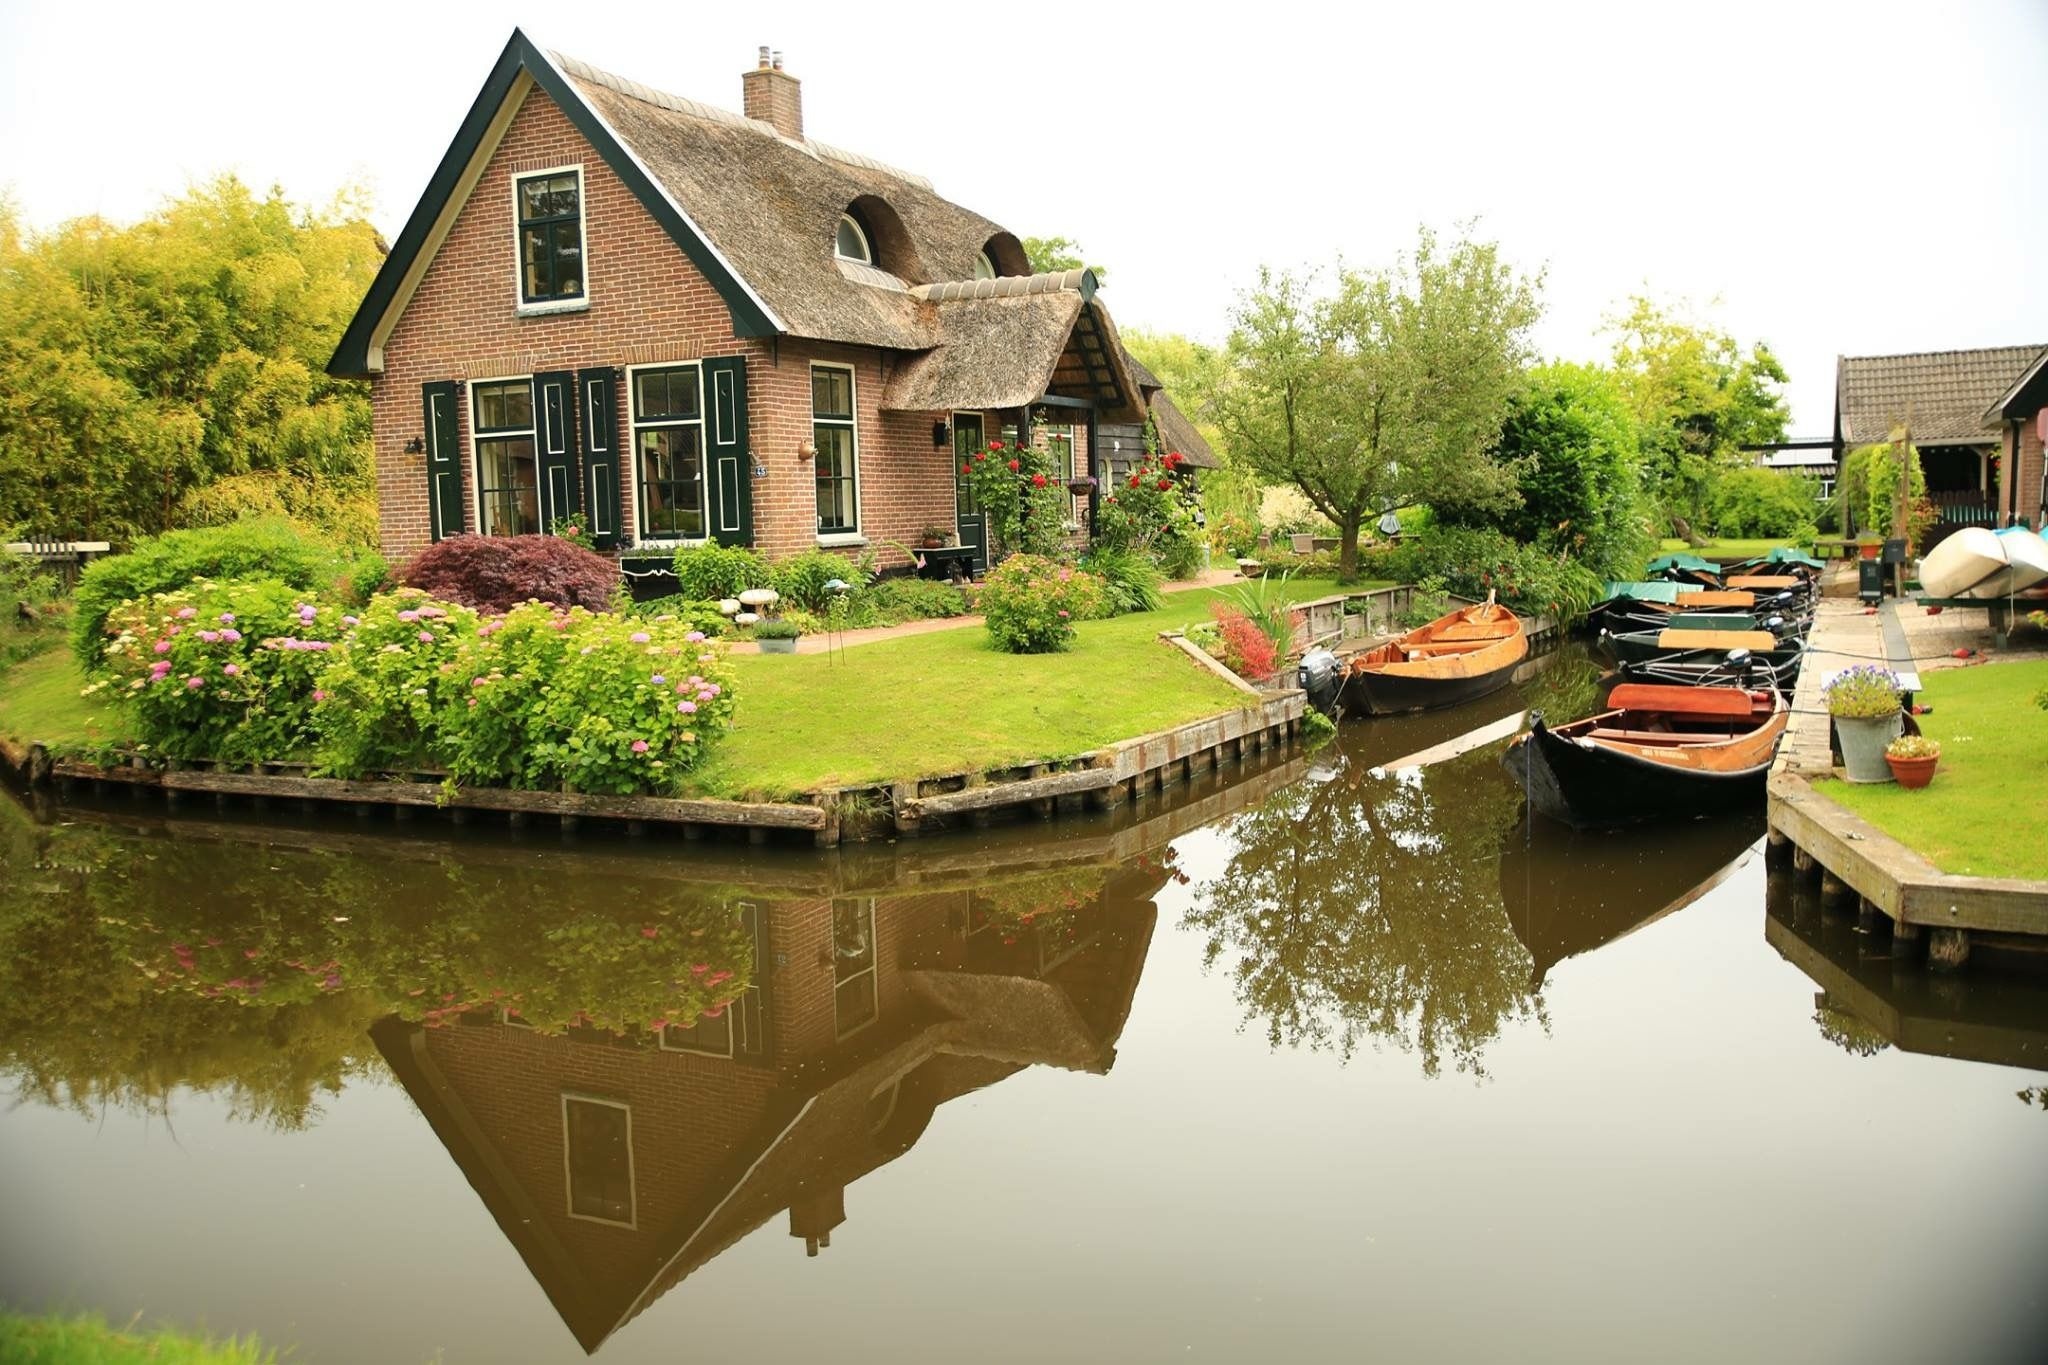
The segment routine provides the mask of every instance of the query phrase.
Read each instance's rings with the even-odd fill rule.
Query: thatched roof
[[[1023,407],[1048,394],[1091,399],[1106,416],[1137,418],[1140,386],[1128,367],[1107,313],[1093,299],[1093,277],[1085,272],[971,281],[914,291],[931,317],[932,348],[905,361],[890,377],[881,406],[892,411],[984,410]]]
[[[1162,388],[1150,394],[1150,409],[1157,431],[1162,452],[1179,452],[1187,464],[1199,468],[1219,468],[1220,461],[1209,444],[1192,421],[1184,414]]]
[[[1997,402],[2044,349],[2040,344],[1979,349],[1862,357],[1841,357],[1838,362],[1837,400],[1839,436],[1847,447],[1886,441],[1895,427],[1908,423],[1915,444],[1988,443],[1997,438],[1987,430],[1987,409]]]
[[[794,336],[917,351],[934,344],[929,324],[911,295],[851,278],[839,269],[832,244],[840,217],[856,205],[871,227],[877,267],[909,286],[974,279],[977,257],[990,239],[1006,232],[999,224],[939,197],[925,179],[811,140],[793,141],[762,122],[648,88],[558,53],[556,64]]]

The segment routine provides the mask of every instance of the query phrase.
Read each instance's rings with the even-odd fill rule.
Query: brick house
[[[812,548],[873,546],[890,563],[936,527],[985,560],[982,517],[955,477],[959,452],[1006,435],[1049,447],[1076,482],[1140,448],[1147,417],[1174,425],[1193,464],[1214,462],[1193,429],[1124,350],[1090,271],[1033,275],[1015,234],[940,197],[926,180],[806,137],[799,84],[768,52],[742,78],[742,115],[660,92],[539,48],[515,31],[338,346],[329,373],[371,380],[383,552],[396,561],[449,534],[535,534],[574,517],[610,552],[664,559],[680,544],[749,544],[778,557]],[[1093,490],[1074,498],[1075,529],[1088,525]]]
[[[2040,528],[2048,511],[2048,486],[2044,486],[2042,428],[2035,416],[2048,399],[2047,348],[2038,344],[1965,350],[1838,358],[1834,452],[1838,458],[1856,447],[1885,441],[1904,427],[1920,453],[1929,496],[1942,517],[1934,536],[1964,525],[2000,526],[2021,523]],[[1845,509],[1844,531],[1853,532],[1853,509]]]
[[[1068,917],[1020,923],[992,916],[985,891],[969,889],[894,896],[774,895],[739,906],[754,939],[753,972],[744,993],[715,1018],[628,1039],[589,1029],[548,1037],[484,1011],[435,1029],[386,1018],[371,1029],[375,1044],[584,1350],[591,1352],[663,1294],[769,1220],[786,1212],[790,1234],[815,1256],[848,1218],[847,1187],[912,1148],[940,1105],[1037,1064],[1100,1074],[1110,1068],[1149,948],[1163,876],[1156,868],[1111,871],[1101,891]]]

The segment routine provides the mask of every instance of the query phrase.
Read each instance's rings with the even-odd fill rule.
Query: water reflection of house
[[[1967,975],[1931,973],[1911,954],[1895,952],[1891,936],[1859,932],[1854,914],[1823,910],[1817,891],[1781,874],[1769,880],[1765,940],[1786,960],[1814,981],[1817,1018],[1836,1021],[1823,1030],[1841,1044],[1864,1052],[1885,1044],[1907,1052],[2034,1069],[2048,1069],[2048,982],[2037,971],[2003,972],[1973,968]],[[1860,1026],[1843,1028],[1843,1016]]]
[[[380,1050],[587,1352],[678,1282],[785,1209],[790,1232],[815,1255],[847,1217],[846,1186],[910,1149],[942,1103],[1037,1064],[1102,1073],[1109,1068],[1150,943],[1158,878],[1124,877],[1079,909],[1018,924],[974,892],[762,901],[746,907],[760,967],[746,993],[720,1016],[636,1045],[605,1036],[546,1036],[486,1016],[430,1030],[389,1018],[372,1031]]]

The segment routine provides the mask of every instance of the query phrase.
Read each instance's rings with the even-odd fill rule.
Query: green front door
[[[986,518],[975,498],[972,485],[960,471],[961,467],[985,450],[986,442],[982,416],[977,413],[959,413],[954,419],[956,506],[956,531],[960,546],[974,550],[973,567],[977,573],[988,569]]]

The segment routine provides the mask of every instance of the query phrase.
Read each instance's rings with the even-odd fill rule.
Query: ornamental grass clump
[[[1004,561],[989,573],[976,599],[996,648],[1011,653],[1061,652],[1073,643],[1075,621],[1098,618],[1107,613],[1107,598],[1100,579],[1042,556],[1016,555]]]
[[[459,783],[606,794],[675,793],[723,733],[733,707],[730,670],[722,651],[700,631],[662,623],[529,603],[480,624],[474,640],[456,656],[456,678],[467,681],[469,693],[443,724],[442,747],[451,776]]]
[[[444,716],[466,699],[468,680],[457,676],[456,657],[476,636],[481,618],[467,606],[433,600],[421,589],[408,588],[377,596],[359,613],[340,617],[344,630],[319,679],[320,697],[314,711],[315,755],[320,774],[352,779],[380,771],[439,766],[436,756]]]
[[[203,580],[188,588],[121,603],[105,616],[109,642],[100,658],[105,676],[86,690],[114,689],[129,704],[144,751],[172,758],[252,763],[300,757],[309,750],[313,736],[312,711],[320,695],[317,680],[343,627],[339,608],[319,604],[289,583],[260,579],[218,584]]]
[[[1839,673],[1826,685],[1825,692],[1830,715],[1839,719],[1883,719],[1900,710],[1904,690],[1896,674],[1881,666],[1866,664],[1852,667]]]

